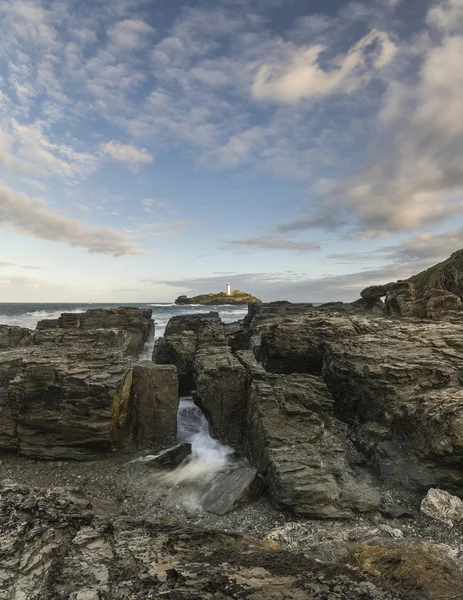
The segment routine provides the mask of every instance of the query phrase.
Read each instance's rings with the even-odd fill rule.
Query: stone
[[[130,335],[121,330],[104,329],[90,330],[58,329],[33,331],[32,344],[0,351],[0,449],[18,452],[31,457],[84,459],[115,450],[137,450],[171,445],[175,442],[178,399],[178,387],[175,367],[163,367],[147,364],[132,366],[125,353]]]
[[[195,363],[195,369],[196,391],[195,402],[203,411],[210,425],[213,435],[224,444],[232,446],[236,450],[243,448],[244,420],[245,409],[247,394],[247,374],[244,367],[227,346],[219,347],[204,347],[197,352]]]
[[[120,432],[121,442],[126,450],[134,451],[152,447],[168,447],[176,443],[177,423],[177,415],[179,400],[177,371],[175,367],[170,365],[158,365],[150,363],[141,363],[132,365],[132,382],[128,404],[125,409],[127,412],[123,427]]]
[[[186,459],[187,457],[191,455],[192,448],[190,443],[182,443],[166,449],[155,455],[149,455],[143,458],[143,462],[148,466],[154,468],[176,467]]]
[[[440,290],[433,291],[434,293],[429,299],[426,305],[426,311],[427,317],[433,320],[448,320],[458,317],[461,309],[461,299],[457,296],[449,292],[445,292]]]
[[[138,356],[141,352],[146,342],[154,337],[154,324],[151,317],[152,313],[151,309],[139,309],[135,307],[118,307],[103,309],[90,309],[83,313],[64,313],[56,320],[41,320],[37,325],[37,330],[52,330],[56,328],[70,330],[84,330],[105,329],[122,330],[126,332],[128,340],[126,348],[127,355]]]
[[[420,508],[421,512],[434,519],[449,522],[459,522],[463,521],[463,501],[459,498],[443,490],[437,489],[430,489],[424,499],[422,500]]]
[[[253,500],[258,496],[262,489],[262,481],[256,469],[249,467],[240,467],[220,474],[212,481],[212,487],[202,500],[202,505],[205,511],[218,515],[225,515],[233,510],[240,504],[247,500]]]
[[[309,375],[294,374],[290,375],[270,375],[265,379],[252,380],[247,408],[246,427],[248,451],[252,459],[264,476],[268,492],[272,501],[277,507],[290,510],[298,514],[315,518],[347,518],[358,512],[372,511],[378,509],[380,497],[372,482],[365,473],[356,473],[347,462],[345,441],[331,429],[333,400],[321,378]]]
[[[396,283],[388,285],[385,303],[386,314],[397,315],[403,317],[414,317],[416,313],[415,301],[416,301],[415,289],[412,283],[405,281],[399,281]]]
[[[171,318],[166,327],[164,337],[156,341],[153,353],[153,361],[158,364],[166,364],[175,365],[178,371],[180,394],[189,395],[196,386],[194,375],[194,363],[198,349],[210,346],[226,346],[225,331],[218,312],[210,312],[187,315],[179,315]]]
[[[394,284],[391,283],[383,285],[378,285],[370,286],[361,291],[361,298],[368,301],[375,300],[385,297],[388,291],[390,286]]]

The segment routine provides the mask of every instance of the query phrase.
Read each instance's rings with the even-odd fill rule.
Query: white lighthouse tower
[[[229,296],[231,295],[231,288],[230,283],[227,283],[226,290],[226,295]]]

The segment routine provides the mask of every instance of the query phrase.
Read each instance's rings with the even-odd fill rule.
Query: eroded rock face
[[[351,516],[355,512],[375,511],[379,506],[380,496],[366,472],[355,473],[346,459],[347,451],[345,439],[334,431],[332,424],[333,399],[321,378],[299,374],[295,375],[271,375],[252,382],[247,411],[247,441],[251,457],[264,474],[271,498],[278,507],[289,509],[298,514],[319,518],[342,518]]]
[[[3,327],[0,336],[3,342],[0,352],[0,449],[19,452],[24,455],[43,458],[64,458],[83,459],[116,449],[139,449],[150,447],[155,450],[175,442],[178,387],[175,367],[157,367],[148,363],[133,366],[127,354],[133,346],[133,332],[117,328],[83,329],[66,328],[30,330]]]
[[[108,329],[125,331],[128,338],[126,352],[131,355],[136,356],[141,352],[145,343],[154,336],[154,325],[152,319],[152,311],[148,309],[140,309],[133,307],[118,307],[105,309],[90,309],[83,313],[64,313],[56,320],[43,320],[38,322],[37,330],[69,329],[86,330]]]
[[[241,449],[243,445],[244,423],[248,386],[248,378],[246,370],[228,347],[223,346],[217,347],[203,347],[197,351],[195,363],[195,375],[197,395],[195,401],[207,417],[213,433],[221,442],[236,449]]]
[[[446,482],[457,487],[463,485],[460,466],[463,455],[463,406],[460,367],[463,356],[463,325],[456,323],[436,323],[328,315],[315,312],[302,318],[274,320],[270,323],[255,318],[251,338],[261,343],[255,350],[267,370],[289,374],[292,364],[295,372],[320,373],[335,399],[334,414],[357,429],[357,442],[377,466],[382,476],[395,475],[399,484],[405,480],[413,487],[427,488],[437,483]]]
[[[165,331],[164,337],[156,341],[153,353],[153,361],[158,364],[168,364],[177,366],[179,380],[180,394],[188,395],[195,387],[194,372],[194,364],[197,352],[202,348],[213,346],[227,347],[224,327],[217,312],[195,314],[175,316],[170,319]]]

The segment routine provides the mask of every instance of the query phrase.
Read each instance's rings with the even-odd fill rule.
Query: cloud
[[[52,241],[61,242],[85,248],[91,253],[111,254],[117,256],[142,253],[130,240],[127,235],[114,229],[92,227],[83,223],[59,215],[47,209],[45,201],[39,198],[32,198],[23,193],[16,192],[5,184],[0,181],[0,223],[5,227],[11,227],[22,234]]]
[[[328,49],[320,44],[303,47],[286,46],[280,62],[262,65],[257,72],[252,88],[252,95],[255,100],[271,100],[285,103],[294,104],[304,99],[319,99],[335,93],[345,93],[350,94],[366,84],[372,77],[376,71],[388,65],[397,53],[397,47],[386,32],[373,30],[359,41],[344,55],[335,57],[325,69],[321,64],[321,55]]]
[[[100,145],[101,150],[107,155],[117,161],[127,164],[130,170],[135,173],[139,171],[141,165],[153,162],[153,156],[144,148],[139,149],[132,145],[128,144],[123,144],[114,140],[112,140]]]
[[[318,245],[311,242],[294,241],[278,237],[258,237],[254,238],[242,238],[228,242],[226,247],[231,248],[257,248],[267,250],[269,249],[294,251],[303,252],[309,252],[321,249]]]
[[[154,29],[140,19],[132,18],[117,22],[108,32],[108,36],[117,47],[124,50],[124,51],[142,48],[146,45],[147,39],[154,33]]]
[[[178,237],[179,236],[186,231],[199,226],[199,222],[184,220],[172,220],[168,221],[159,221],[159,222],[143,224],[140,229],[140,233],[137,237],[141,240]]]
[[[318,217],[305,217],[282,223],[277,226],[276,230],[281,233],[286,233],[318,228],[327,229],[336,229],[341,225],[334,216],[328,215],[323,215]]]

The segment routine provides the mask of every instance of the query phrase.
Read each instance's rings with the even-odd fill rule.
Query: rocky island
[[[192,297],[188,297],[184,295],[178,297],[175,301],[175,305],[187,305],[192,304],[218,306],[221,305],[244,305],[261,303],[262,301],[254,296],[236,289],[228,294],[224,292],[218,293],[212,293],[200,295]]]
[[[447,600],[463,598],[463,382],[463,322],[462,301],[463,250],[444,263],[409,280],[366,288],[357,302],[317,305],[306,303],[250,303],[245,320],[225,325],[217,312],[172,316],[162,337],[155,343],[152,361],[140,361],[140,351],[153,333],[152,312],[129,308],[63,315],[58,321],[41,321],[36,330],[0,326],[0,598],[84,600],[193,599],[314,600]],[[187,419],[206,418],[215,443],[223,443],[230,459],[212,477],[179,433],[180,394],[194,399],[182,415]]]

